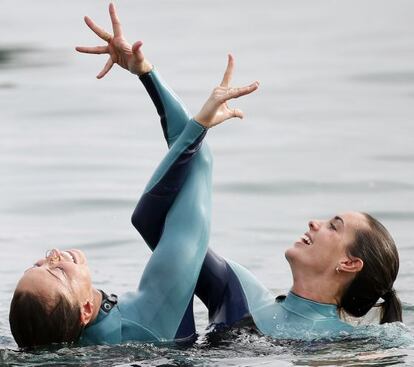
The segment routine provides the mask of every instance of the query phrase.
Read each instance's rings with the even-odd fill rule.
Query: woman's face
[[[27,292],[34,293],[47,302],[52,306],[55,298],[58,294],[63,295],[71,302],[80,306],[89,299],[92,293],[92,285],[90,273],[85,256],[82,251],[73,249],[74,250],[61,251],[57,249],[52,249],[44,258],[40,259],[30,268],[25,271],[22,277],[17,284],[16,291]]]
[[[308,225],[310,229],[305,233],[295,242],[293,246],[286,251],[285,255],[291,267],[293,275],[317,276],[324,275],[330,276],[335,272],[336,268],[340,269],[341,262],[349,260],[348,248],[354,241],[356,229],[367,229],[368,225],[367,221],[362,213],[356,212],[347,212],[338,215],[328,220],[311,220]]]

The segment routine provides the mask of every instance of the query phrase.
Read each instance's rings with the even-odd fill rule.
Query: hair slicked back
[[[54,306],[50,308],[45,301],[35,294],[30,292],[15,292],[10,307],[9,319],[11,331],[15,340],[19,347],[28,348],[49,345],[53,343],[60,343],[77,341],[83,329],[80,320],[80,308],[72,305],[66,297],[60,294],[58,296]]]
[[[350,255],[362,259],[364,263],[362,270],[356,276],[347,289],[342,297],[340,307],[353,316],[359,317],[363,316],[375,305],[379,298],[383,298],[381,317],[380,323],[402,321],[402,317],[401,304],[393,288],[393,284],[397,276],[399,268],[399,258],[397,249],[393,239],[385,227],[377,220],[368,214],[362,213],[365,217],[369,225],[369,229],[358,230],[355,235],[355,241],[349,250]]]

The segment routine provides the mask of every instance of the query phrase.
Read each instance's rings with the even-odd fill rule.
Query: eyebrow
[[[337,220],[343,223],[341,224],[344,225],[344,221],[341,217],[337,216],[336,217],[335,215],[334,220]]]

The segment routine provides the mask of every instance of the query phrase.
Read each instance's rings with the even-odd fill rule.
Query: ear
[[[88,300],[89,301],[87,301],[81,305],[81,311],[80,320],[82,325],[86,326],[90,321],[92,317],[94,311],[94,307],[93,303]]]
[[[339,269],[341,271],[351,273],[356,273],[362,270],[364,264],[362,259],[358,258],[347,258],[341,261],[340,260]]]

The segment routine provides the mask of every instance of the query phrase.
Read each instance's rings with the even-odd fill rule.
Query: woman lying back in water
[[[353,327],[340,319],[339,315],[342,310],[354,316],[363,316],[382,298],[381,323],[401,321],[401,306],[393,288],[399,265],[398,254],[393,240],[385,228],[368,214],[353,212],[342,213],[328,220],[311,220],[306,231],[285,253],[293,274],[293,285],[287,297],[278,299],[245,268],[218,255],[208,248],[211,198],[211,155],[204,138],[208,129],[232,117],[243,118],[242,110],[228,108],[227,101],[253,92],[259,87],[257,82],[242,88],[230,88],[234,59],[229,55],[227,68],[221,83],[213,92],[198,114],[191,118],[182,103],[141,52],[142,41],[131,45],[124,39],[115,8],[111,3],[110,12],[114,34],[110,34],[86,17],[86,25],[108,44],[95,47],[76,47],[79,52],[111,55],[97,78],[103,78],[115,63],[134,74],[139,76],[157,109],[169,151],[150,180],[132,216],[132,222],[153,252],[136,291],[117,297],[96,289],[92,284],[85,255],[79,250],[62,251],[54,249],[24,273],[15,290],[10,311],[10,323],[13,336],[20,347],[30,347],[55,343],[79,341],[84,344],[119,343],[126,341],[146,342],[192,340],[196,334],[192,304],[195,293],[209,309],[209,319],[213,328],[232,327],[246,320],[251,320],[260,332],[275,338],[292,339],[341,335],[352,332]]]

